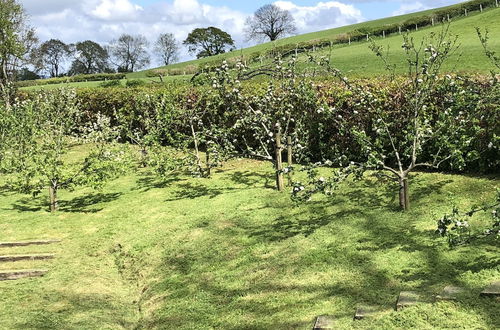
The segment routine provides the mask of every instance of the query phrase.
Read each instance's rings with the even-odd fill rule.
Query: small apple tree
[[[8,112],[5,120],[10,123],[10,129],[8,133],[9,145],[4,152],[3,162],[5,170],[8,174],[8,184],[13,190],[36,195],[48,187],[50,202],[50,210],[54,213],[58,208],[58,190],[63,189],[72,189],[77,186],[88,185],[95,187],[99,187],[106,181],[117,176],[124,171],[128,164],[125,151],[115,143],[117,131],[111,128],[109,118],[98,115],[97,120],[81,130],[77,125],[79,114],[75,91],[63,89],[57,91],[47,92],[40,92],[30,100],[20,101],[13,104]],[[74,146],[83,143],[91,150],[85,158],[67,155]]]
[[[421,168],[437,169],[445,162],[449,162],[453,167],[460,168],[465,164],[463,151],[471,143],[472,137],[468,136],[472,126],[477,125],[477,121],[472,120],[471,115],[460,108],[461,91],[465,88],[450,76],[440,76],[441,67],[457,48],[456,39],[450,36],[447,26],[438,34],[433,33],[418,43],[408,34],[404,35],[402,47],[405,53],[408,70],[405,79],[396,78],[394,74],[395,66],[390,63],[386,54],[380,46],[372,43],[371,48],[377,57],[381,58],[391,74],[391,83],[397,87],[399,99],[391,100],[397,108],[389,109],[385,107],[387,100],[383,100],[374,92],[359,83],[351,82],[337,69],[332,67],[326,59],[322,64],[360,101],[352,106],[351,113],[345,113],[337,109],[329,109],[336,118],[342,134],[349,136],[354,140],[359,149],[361,161],[352,159],[341,151],[335,163],[342,168],[333,171],[333,175],[329,179],[317,178],[316,166],[305,168],[308,173],[308,185],[298,182],[294,183],[293,198],[300,200],[308,200],[316,192],[331,193],[337,185],[351,175],[361,178],[366,170],[373,170],[379,175],[395,181],[399,184],[399,205],[404,210],[409,209],[410,204],[408,180],[411,172]],[[357,116],[357,112],[366,114],[365,120],[347,120],[346,117]],[[432,97],[438,97],[444,100],[441,107],[433,106]],[[424,157],[431,161],[420,161]]]

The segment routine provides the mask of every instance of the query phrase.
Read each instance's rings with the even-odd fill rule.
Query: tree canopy
[[[51,39],[41,44],[36,53],[37,63],[37,67],[42,70],[47,72],[51,77],[56,77],[61,74],[62,66],[71,53],[71,47],[58,39]]]
[[[118,71],[123,72],[132,72],[145,66],[150,63],[150,57],[146,49],[148,46],[148,40],[142,35],[133,36],[128,34],[123,34],[118,39],[111,42],[110,52],[114,59],[115,63],[118,67]]]
[[[76,43],[75,48],[75,58],[73,62],[70,70],[71,74],[91,74],[104,72],[108,70],[108,65],[109,55],[107,50],[97,43],[90,40],[85,41]]]
[[[215,55],[225,53],[227,49],[231,50],[234,49],[234,41],[229,34],[215,27],[210,27],[206,28],[196,28],[191,32],[183,43],[184,45],[188,46],[190,53],[196,53],[197,58],[201,58]]]
[[[154,51],[161,60],[163,65],[168,65],[174,62],[178,59],[178,55],[179,47],[177,41],[172,33],[162,33],[158,38],[154,46]]]
[[[3,99],[8,105],[10,92],[8,87],[9,83],[15,76],[16,70],[27,60],[26,56],[29,52],[31,48],[37,41],[35,34],[34,29],[27,24],[27,19],[23,7],[15,0],[2,0],[0,3],[0,90]]]
[[[246,23],[245,34],[248,40],[254,39],[261,40],[268,38],[273,41],[286,35],[292,34],[296,32],[296,26],[293,18],[289,11],[282,9],[273,4],[268,4],[257,9],[253,16],[247,18]]]

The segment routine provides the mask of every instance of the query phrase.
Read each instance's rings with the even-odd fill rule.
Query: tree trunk
[[[200,173],[200,175],[203,175],[203,170],[199,153],[198,138],[192,121],[190,121],[190,126],[193,138],[194,146],[195,150],[195,154],[196,162],[198,170]]]
[[[292,140],[291,136],[288,136],[287,139],[287,158],[288,166],[292,166],[293,165],[292,162],[293,161],[292,158]]]
[[[281,129],[278,125],[276,133],[276,179],[277,187],[278,191],[284,191],[284,179],[282,169],[282,156],[281,151],[282,153],[281,136]]]
[[[50,206],[50,210],[52,213],[57,211],[58,209],[57,189],[57,185],[51,185],[49,188]]]
[[[210,177],[211,175],[211,170],[210,157],[210,153],[207,148],[206,155],[206,177]]]
[[[405,211],[409,210],[410,206],[409,199],[409,186],[408,179],[409,178],[405,177],[399,179],[399,202],[401,209]]]

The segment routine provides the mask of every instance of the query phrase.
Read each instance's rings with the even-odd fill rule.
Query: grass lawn
[[[420,173],[411,178],[412,211],[399,213],[394,189],[389,189],[372,179],[347,185],[329,199],[319,197],[305,205],[296,208],[287,194],[274,191],[272,170],[270,164],[249,160],[234,160],[215,173],[211,180],[177,176],[162,184],[143,171],[115,180],[100,192],[85,189],[72,192],[60,191],[61,211],[53,215],[46,211],[46,195],[35,198],[0,190],[0,241],[22,240],[38,238],[61,238],[63,242],[55,245],[0,249],[0,254],[35,252],[55,252],[56,260],[9,263],[0,263],[0,269],[43,268],[50,272],[43,278],[0,282],[0,328],[5,329],[270,329],[310,329],[316,316],[323,314],[334,315],[339,328],[391,329],[412,328],[439,328],[494,329],[500,327],[500,300],[480,298],[479,293],[490,281],[500,278],[500,249],[496,241],[480,241],[451,251],[444,241],[434,236],[435,221],[454,204],[464,207],[491,200],[500,178]],[[391,311],[401,290],[418,290],[428,302],[447,284],[461,285],[468,290],[457,302],[424,303],[398,313]],[[376,305],[389,311],[371,320],[351,321],[357,303]]]

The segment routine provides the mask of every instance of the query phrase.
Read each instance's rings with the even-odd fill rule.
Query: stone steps
[[[395,311],[400,311],[405,308],[410,307],[422,302],[421,296],[418,292],[412,291],[401,291],[397,299],[395,307]],[[461,295],[465,293],[464,288],[449,285],[444,288],[441,293],[435,296],[435,301],[441,301],[456,300]],[[366,319],[374,316],[378,314],[386,312],[380,308],[373,306],[363,305],[361,304],[356,308],[353,321]],[[335,329],[334,324],[334,316],[330,315],[321,315],[316,318],[313,328],[313,330],[318,330]],[[498,299],[500,296],[500,280],[496,280],[491,283],[479,294],[484,297],[494,297]]]

